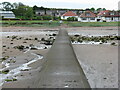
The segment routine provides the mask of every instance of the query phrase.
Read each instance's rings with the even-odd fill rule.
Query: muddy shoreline
[[[38,57],[36,55],[41,55],[44,57],[40,59],[40,58],[36,61],[27,65],[32,68],[30,70],[26,69],[22,71],[13,78],[16,78],[18,80],[4,83],[2,86],[5,88],[33,88],[35,87],[31,85],[34,83],[35,83],[40,72],[41,68],[45,61],[45,56],[46,58],[47,53],[51,47],[51,45],[45,45],[41,43],[41,39],[43,38],[47,39],[52,36],[50,35],[57,34],[59,29],[60,28],[48,28],[28,27],[2,27],[2,46],[5,46],[3,47],[2,48],[2,57],[9,56],[9,60],[12,59],[11,62],[9,69],[11,68],[11,70],[15,68],[16,67],[20,66],[33,60]],[[86,44],[81,45],[79,44],[74,44],[73,47],[77,57],[85,73],[92,88],[117,88],[118,86],[118,81],[117,83],[118,77],[118,70],[117,72],[118,64],[118,46],[106,45],[102,45],[96,44],[98,45]],[[69,35],[81,34],[84,35],[118,35],[118,27],[67,27],[63,29],[65,29],[68,31]],[[12,47],[20,45],[26,46],[30,46],[30,44],[33,44],[35,46],[39,47],[39,49],[33,50],[26,49],[25,51],[21,51]],[[12,41],[12,36],[16,36],[18,37],[13,40]],[[34,53],[35,55],[31,55],[31,53]],[[29,39],[31,40],[27,40],[27,38]],[[12,78],[7,78],[10,79]],[[9,39],[8,37],[9,35]]]

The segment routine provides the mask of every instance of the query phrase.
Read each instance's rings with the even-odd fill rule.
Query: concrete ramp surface
[[[90,88],[90,86],[81,67],[77,59],[72,46],[70,39],[66,30],[59,30],[59,33],[53,45],[48,53],[46,58],[47,60],[45,64],[40,73],[40,76],[38,80],[37,87],[38,88]]]

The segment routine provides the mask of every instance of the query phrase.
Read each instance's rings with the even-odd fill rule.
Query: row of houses
[[[38,15],[42,16],[46,15],[55,16],[60,16],[67,12],[67,11],[71,11],[77,14],[78,15],[79,15],[85,10],[79,9],[55,9],[54,8],[50,9],[46,10],[47,9],[42,10],[42,9],[35,10],[35,14]]]
[[[54,14],[52,16],[56,15],[61,17],[61,19],[66,19],[70,17],[74,17],[78,19],[78,21],[83,22],[113,22],[120,21],[120,11],[113,11],[107,10],[101,11],[97,14],[94,13],[88,10],[84,11],[81,11],[77,14],[78,11],[68,11],[62,10],[60,14],[60,10],[58,14],[57,12],[51,13],[52,14]],[[15,18],[15,16],[13,12],[11,11],[0,11],[0,16],[6,18]],[[43,14],[45,13],[41,12],[42,13],[36,12],[37,16],[38,14],[41,15],[45,15]],[[51,12],[46,12],[48,13],[51,14],[49,13]]]
[[[69,11],[65,13],[61,16],[61,19],[66,19],[70,17],[75,17],[79,20],[77,21],[84,22],[113,22],[120,21],[120,12],[119,11],[115,11],[105,10],[106,11],[101,11],[97,14],[94,13],[90,11],[85,11],[79,15],[78,15],[75,13],[71,11]]]

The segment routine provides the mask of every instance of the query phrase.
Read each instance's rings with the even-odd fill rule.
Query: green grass
[[[56,27],[60,26],[59,21],[54,21],[50,24],[48,20],[27,20],[23,21],[17,20],[18,21],[14,20],[16,21],[11,21],[7,20],[9,21],[0,21],[0,25],[1,23],[3,27],[14,26],[30,27]],[[118,22],[74,22],[64,21],[63,25],[64,24],[65,24],[71,27],[98,27],[113,26],[118,26]]]
[[[16,26],[29,27],[55,27],[60,26],[60,25],[58,21],[55,21],[50,24],[49,21],[44,21],[38,20],[32,21],[28,20],[30,21],[26,20],[27,21],[21,21],[17,20],[19,21],[0,21],[1,24],[3,24],[1,25],[6,27],[11,26]]]
[[[99,27],[112,26],[118,26],[118,22],[67,22],[68,27],[69,26],[76,27]]]
[[[0,71],[0,74],[8,74],[9,72],[9,70],[4,70],[6,71]]]
[[[14,81],[10,79],[6,79],[4,80],[8,82],[12,81]]]
[[[14,78],[12,79],[5,79],[6,82],[16,81],[18,80]]]

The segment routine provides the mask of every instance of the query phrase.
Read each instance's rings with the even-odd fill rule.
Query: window
[[[38,13],[38,15],[41,15],[41,13]]]
[[[89,18],[92,20],[95,20],[94,16],[93,18]]]
[[[90,16],[90,13],[86,13],[86,16]]]
[[[86,18],[82,18],[82,20],[86,20]]]
[[[114,15],[113,11],[111,14],[110,12],[110,15]]]

